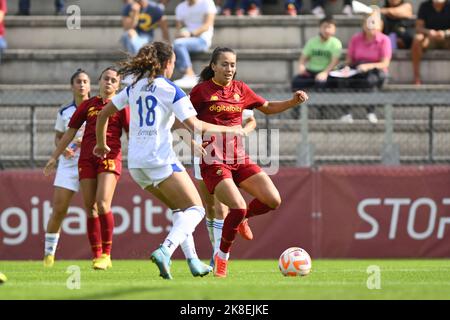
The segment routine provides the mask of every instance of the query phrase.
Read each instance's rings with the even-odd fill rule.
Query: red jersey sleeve
[[[245,99],[244,106],[245,109],[251,109],[258,108],[265,104],[267,100],[258,95],[243,82],[242,83],[242,91]]]
[[[69,122],[68,127],[71,128],[79,129],[87,119],[87,115],[88,101],[90,101],[90,99],[88,99],[80,104],[72,116]]]
[[[126,106],[125,108],[120,111],[122,126],[124,130],[128,133],[129,131],[130,115],[130,111],[129,106]]]

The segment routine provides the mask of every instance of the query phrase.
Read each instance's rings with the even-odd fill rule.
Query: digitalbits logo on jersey
[[[297,247],[292,247],[285,250],[281,255],[278,262],[279,269],[284,276],[305,276],[309,274],[311,270],[312,264],[311,259],[308,253],[304,249]]]

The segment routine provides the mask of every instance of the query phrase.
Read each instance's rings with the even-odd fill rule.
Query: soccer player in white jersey
[[[54,260],[59,238],[62,221],[66,215],[71,200],[74,194],[79,191],[78,168],[78,162],[80,151],[81,138],[83,134],[83,126],[76,134],[71,144],[65,150],[59,161],[54,182],[53,205],[53,211],[48,222],[45,236],[44,259],[43,261],[44,267],[53,267]],[[73,100],[69,105],[64,105],[59,109],[55,125],[55,145],[57,145],[68,128],[68,124],[74,112],[81,103],[89,98],[90,88],[90,78],[84,70],[78,69],[71,77],[70,82],[73,95]]]
[[[128,158],[128,165],[132,178],[144,189],[150,191],[156,187],[166,199],[170,199],[172,206],[181,210],[174,215],[172,229],[162,244],[151,255],[151,259],[159,268],[160,276],[166,279],[173,279],[170,270],[170,257],[179,245],[191,235],[205,214],[201,199],[194,184],[173,151],[171,128],[176,118],[193,132],[217,132],[239,135],[245,134],[241,126],[227,127],[208,124],[198,120],[196,116],[196,112],[185,93],[168,79],[172,76],[175,62],[175,56],[171,46],[162,42],[154,42],[140,49],[138,54],[121,63],[122,67],[121,73],[126,76],[130,74],[135,75],[135,82],[123,90],[108,103],[99,114],[97,120],[97,144],[94,149],[95,155],[102,157],[109,153],[109,148],[106,143],[106,126],[109,116],[129,105],[130,109],[130,124]],[[210,268],[206,266],[209,273]]]

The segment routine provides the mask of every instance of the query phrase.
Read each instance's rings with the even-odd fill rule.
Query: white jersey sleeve
[[[170,80],[166,80],[168,84],[172,87],[172,91],[169,98],[168,105],[172,110],[179,121],[182,122],[191,117],[198,115],[190,100],[188,96],[186,96],[185,92],[172,82]]]
[[[182,122],[191,117],[197,115],[197,113],[190,100],[187,96],[184,96],[184,97],[175,102],[172,106],[173,111],[178,120]]]
[[[60,112],[58,112],[55,124],[55,130],[59,132],[65,132],[66,130],[65,123],[63,118]]]
[[[123,89],[123,90],[113,97],[111,101],[118,110],[121,110],[125,108],[129,103],[129,97],[131,86],[129,86]]]
[[[254,111],[249,109],[244,109],[243,112],[242,117],[243,123],[244,123],[250,118],[254,116]]]

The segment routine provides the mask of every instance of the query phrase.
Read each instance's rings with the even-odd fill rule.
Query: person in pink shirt
[[[392,56],[392,52],[390,40],[388,36],[382,33],[383,26],[379,9],[378,7],[373,7],[373,12],[365,16],[362,27],[364,30],[353,35],[348,45],[347,54],[345,64],[347,69],[354,69],[358,72],[350,77],[337,79],[339,88],[370,89],[381,88],[387,77],[388,69]],[[373,107],[367,107],[367,117],[371,123],[378,123]],[[347,112],[341,119],[347,122],[352,122],[353,120],[351,113]]]
[[[4,19],[7,12],[7,5],[6,0],[0,0],[0,64],[3,50],[6,49],[7,45],[7,43],[5,39],[5,32]]]

